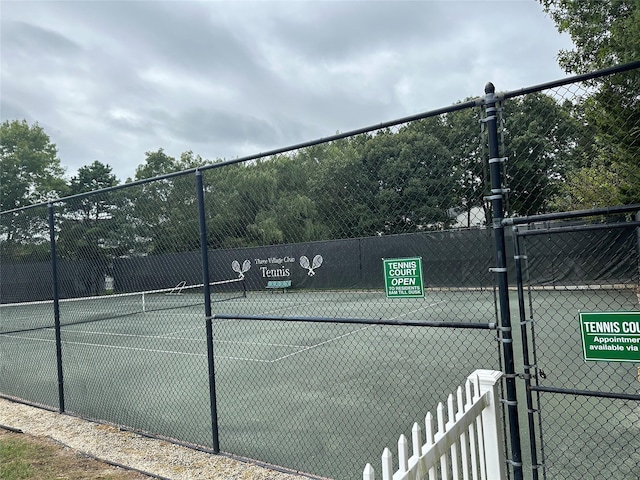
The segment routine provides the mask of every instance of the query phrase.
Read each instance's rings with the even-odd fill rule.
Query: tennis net
[[[161,311],[202,307],[205,301],[205,284],[189,285],[181,281],[176,287],[145,291],[63,299],[59,301],[60,325],[78,324],[118,318],[127,316]],[[0,304],[0,334],[4,334],[51,328],[55,326],[54,301],[43,301],[7,304]],[[210,302],[214,303],[227,301],[245,297],[247,292],[244,279],[234,279],[209,283]]]

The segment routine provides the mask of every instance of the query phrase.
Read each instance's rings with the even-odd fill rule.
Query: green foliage
[[[373,236],[486,225],[491,221],[490,205],[484,198],[490,194],[485,135],[481,135],[481,110],[479,106],[248,162],[216,166],[189,151],[177,159],[160,150],[146,153],[145,161],[135,170],[135,185],[90,195],[82,194],[118,185],[110,167],[97,161],[81,168],[66,186],[60,183],[62,173],[53,147],[42,130],[19,122],[4,122],[3,133],[3,164],[15,170],[18,158],[35,159],[31,165],[46,165],[45,171],[26,187],[27,175],[11,177],[3,170],[2,194],[16,205],[44,199],[63,191],[74,196],[56,205],[59,254],[66,259],[90,261],[96,282],[109,273],[112,257],[191,251],[200,248],[200,238],[195,169],[207,166],[202,172],[208,247],[218,249]],[[565,100],[559,98],[561,91],[524,95],[502,102],[501,137],[504,141],[505,185],[511,190],[506,205],[507,215],[526,215],[640,201],[638,70],[608,77]],[[46,207],[2,216],[0,255],[18,261],[47,257],[48,228]]]
[[[379,233],[403,233],[426,229],[437,229],[448,228],[452,222],[451,210],[457,203],[455,187],[456,181],[452,155],[438,133],[442,127],[441,118],[431,118],[410,124],[395,134],[378,134],[365,145],[362,161],[370,181],[378,185],[376,199],[378,207],[377,212],[376,228]]]
[[[636,0],[614,0],[610,1],[600,0],[539,0],[545,10],[555,22],[559,31],[569,33],[575,45],[575,49],[559,52],[559,63],[568,72],[577,73],[585,73],[612,66],[640,60],[640,2]]]
[[[130,228],[132,240],[128,253],[133,254],[165,253],[197,249],[199,245],[198,222],[195,182],[195,176],[191,174],[161,179],[124,189],[122,193],[127,199],[120,212],[123,222]],[[136,169],[134,181],[142,180],[166,175],[208,164],[199,156],[194,156],[192,152],[184,152],[178,160],[168,155],[162,149],[152,152],[147,152],[145,162]]]
[[[585,120],[595,127],[593,139],[595,155],[591,155],[591,164],[586,167],[585,180],[590,181],[596,190],[603,184],[609,184],[618,190],[613,197],[604,195],[594,206],[604,206],[608,199],[615,198],[624,203],[640,203],[640,168],[638,160],[640,152],[640,99],[637,94],[640,89],[640,70],[636,69],[622,74],[604,78],[592,84],[596,91],[585,102]],[[585,73],[612,66],[640,60],[640,0],[616,0],[612,1],[592,0],[575,1],[569,0],[540,0],[544,8],[555,21],[559,31],[569,33],[575,45],[573,50],[559,52],[559,63],[568,73]],[[606,176],[600,178],[593,177],[598,171]],[[573,196],[578,199],[582,194],[578,190]]]
[[[210,246],[223,248],[308,241],[316,238],[322,229],[317,223],[317,213],[315,201],[309,197],[309,180],[313,177],[312,164],[302,153],[300,157],[283,155],[253,163],[230,166],[206,172],[207,188],[211,193],[206,196]]]
[[[90,195],[80,195],[115,186],[119,183],[110,166],[95,161],[89,165],[80,168],[69,184],[70,194],[77,196],[56,205],[56,223],[58,232],[57,247],[59,258],[67,260],[86,260],[86,272],[83,276],[87,293],[94,294],[101,293],[104,277],[110,273],[111,258],[123,254],[127,249],[125,245],[127,226],[120,214],[123,204],[123,195],[118,191],[102,192]]]
[[[31,126],[24,120],[20,121],[4,121],[0,127],[0,210],[5,211],[58,197],[66,192],[66,186],[63,177],[64,171],[57,156],[57,149],[43,129],[36,123]]]
[[[309,196],[315,200],[320,233],[316,238],[344,238],[371,235],[376,233],[377,217],[375,199],[379,186],[369,175],[362,161],[362,152],[372,137],[365,135],[314,147],[300,153],[315,174],[309,176],[308,190]]]
[[[510,187],[508,213],[526,216],[549,211],[550,200],[556,196],[569,171],[581,164],[581,155],[580,141],[582,128],[572,115],[572,106],[568,102],[561,106],[552,97],[538,93],[512,99],[505,103],[503,113],[505,118],[504,135],[508,160],[506,167],[506,184]]]
[[[566,182],[561,184],[558,193],[552,202],[553,210],[568,211],[623,204],[623,200],[621,196],[620,183],[621,176],[615,169],[601,165],[595,165],[571,171],[567,176]]]
[[[619,185],[620,197],[623,203],[640,203],[640,135],[640,98],[637,93],[640,88],[640,69],[619,75],[614,79],[604,81],[598,92],[593,98],[588,111],[589,117],[592,122],[597,128],[597,134],[594,139],[598,154],[593,163],[606,165],[619,174],[619,179],[615,182]]]
[[[37,123],[31,126],[25,121],[4,121],[0,127],[0,211],[11,210],[57,197],[68,191],[63,177],[64,172],[57,157],[57,149],[45,132]],[[0,246],[0,253],[6,260],[21,261],[31,258],[40,250],[39,246],[48,238],[47,211],[39,210],[22,213],[13,213],[0,216],[0,234],[3,240]]]

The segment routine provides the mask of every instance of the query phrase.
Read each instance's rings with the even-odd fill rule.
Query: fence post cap
[[[503,376],[503,373],[499,371],[482,369],[477,369],[467,378],[472,379],[478,378],[479,383],[484,384],[489,384],[493,385],[497,383],[499,379]]]
[[[363,480],[375,480],[375,472],[371,464],[367,463],[363,471]]]

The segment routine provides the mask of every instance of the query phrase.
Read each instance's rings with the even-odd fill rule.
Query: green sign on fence
[[[413,257],[409,258],[383,259],[386,293],[387,297],[397,298],[424,297],[423,281],[422,274],[422,261],[421,257]]]
[[[595,312],[593,313],[580,313],[580,318],[582,342],[585,361],[640,362],[640,312]]]

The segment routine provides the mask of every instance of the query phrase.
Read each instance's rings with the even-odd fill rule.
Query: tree
[[[122,203],[122,193],[110,191],[86,195],[81,194],[116,186],[119,182],[109,166],[95,160],[91,165],[81,167],[69,183],[70,198],[61,204],[61,211],[59,226],[58,249],[60,257],[67,260],[79,260],[83,263],[76,263],[76,288],[73,294],[84,295],[94,295],[102,292],[104,279],[110,272],[111,259],[127,249],[122,244],[129,235],[124,234],[127,224],[121,221],[120,210]]]
[[[4,212],[62,196],[67,191],[66,183],[63,177],[64,171],[57,156],[57,149],[43,129],[36,123],[31,126],[24,120],[4,121],[0,127],[0,211]],[[0,238],[2,238],[2,259],[17,259],[24,256],[25,252],[34,250],[27,245],[40,244],[48,238],[46,216],[46,211],[30,209],[18,212],[6,213],[0,216]]]
[[[484,198],[490,191],[487,159],[485,158],[483,144],[486,140],[480,132],[481,109],[477,107],[449,113],[442,116],[442,130],[446,133],[445,142],[452,155],[456,181],[455,190],[457,202],[456,214],[464,213],[463,226],[481,225],[489,223],[490,205]],[[468,97],[465,101],[473,100]]]
[[[319,160],[314,157],[312,152],[301,150],[292,155],[283,155],[277,156],[263,163],[262,167],[270,173],[276,180],[277,197],[260,214],[270,216],[282,235],[281,243],[305,242],[325,238],[326,230],[319,222],[316,198],[310,197],[310,181],[317,173]]]
[[[457,174],[452,153],[445,141],[447,137],[442,117],[433,117],[413,122],[403,127],[396,133],[385,131],[378,132],[364,147],[362,161],[370,181],[378,185],[376,197],[377,211],[377,232],[387,234],[407,233],[428,229],[446,229],[452,225],[454,218],[453,209],[458,206],[457,191]]]
[[[590,174],[582,176],[593,181],[595,188],[607,182],[616,185],[619,192],[618,198],[625,203],[640,203],[640,168],[637,160],[640,155],[640,97],[636,94],[640,89],[640,68],[603,78],[593,83],[597,92],[587,100],[587,121],[598,129],[593,138],[599,153],[593,157]],[[640,60],[640,0],[616,0],[612,1],[592,0],[541,0],[544,9],[554,20],[560,32],[568,32],[575,45],[575,49],[559,52],[559,63],[568,73],[587,73],[598,69]],[[602,172],[606,178],[593,177],[594,172]],[[610,178],[613,172],[618,178]]]
[[[559,53],[559,64],[569,73],[585,73],[612,66],[640,60],[640,2],[636,0],[614,0],[610,1],[596,0],[539,0],[544,9],[555,22],[559,31],[569,33],[575,46],[574,50],[564,50]]]
[[[581,128],[572,115],[574,107],[568,103],[561,105],[552,97],[539,93],[513,99],[505,103],[504,109],[505,125],[504,129],[505,153],[508,158],[506,166],[506,181],[510,191],[506,209],[509,214],[516,214],[525,216],[543,213],[551,209],[551,205],[567,175],[570,170],[584,166],[581,144]]]
[[[271,161],[261,160],[254,163],[247,163],[214,170],[207,176],[215,178],[212,190],[213,194],[208,196],[207,209],[216,215],[212,225],[212,235],[208,240],[214,244],[226,248],[230,247],[249,246],[284,243],[284,234],[271,212],[279,195],[277,179],[273,173]]]
[[[623,203],[623,198],[621,198],[620,174],[602,165],[595,165],[570,171],[567,176],[566,181],[559,186],[558,194],[553,201],[554,209],[560,211],[580,210],[611,205],[617,205]]]
[[[69,195],[75,195],[90,192],[116,186],[119,182],[117,178],[112,172],[112,168],[98,161],[94,161],[91,165],[79,168],[77,175],[72,178],[69,184]],[[75,202],[82,213],[82,219],[87,220],[99,220],[110,208],[106,200],[97,200],[95,195],[90,197],[84,197]]]
[[[0,212],[21,207],[61,196],[66,190],[65,182],[63,178],[64,171],[57,156],[57,146],[51,142],[49,137],[36,122],[30,127],[26,121],[7,121],[0,126]]]
[[[127,189],[128,201],[126,210],[130,225],[136,230],[135,253],[141,254],[186,251],[197,249],[199,244],[198,223],[195,184],[195,175],[192,173],[161,178]],[[204,165],[207,163],[199,156],[194,156],[192,152],[184,152],[178,160],[166,154],[163,149],[146,153],[145,163],[136,168],[135,181],[159,177]]]

